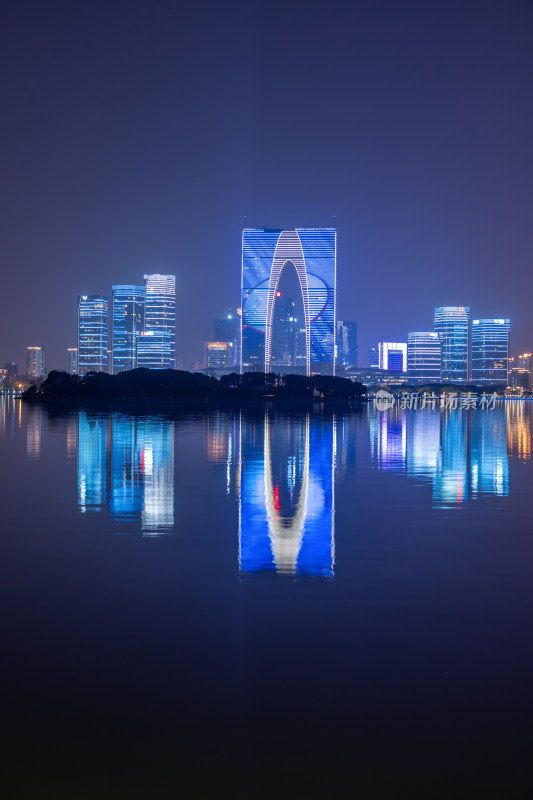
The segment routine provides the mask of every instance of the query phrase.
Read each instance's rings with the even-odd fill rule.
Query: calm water
[[[530,797],[533,790],[529,764],[533,737],[533,559],[531,442],[533,403],[503,400],[495,410],[352,412],[209,412],[164,414],[72,412],[56,414],[3,397],[0,401],[1,502],[2,712],[9,797],[93,798],[219,797],[228,786],[233,797],[406,797]]]

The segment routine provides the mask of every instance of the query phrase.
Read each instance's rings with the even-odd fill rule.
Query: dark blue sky
[[[241,229],[245,214],[249,226],[285,227],[331,225],[335,214],[338,231],[338,317],[358,320],[362,365],[369,345],[380,339],[405,340],[408,330],[431,328],[434,305],[470,305],[474,316],[511,316],[513,351],[533,348],[532,296],[533,210],[533,4],[529,2],[407,2],[388,0],[359,3],[273,2],[23,2],[4,4],[0,28],[1,90],[1,250],[3,286],[0,316],[0,361],[23,360],[26,345],[44,344],[49,368],[66,368],[66,347],[75,345],[75,307],[78,293],[107,293],[114,282],[140,282],[145,271],[173,272],[177,277],[177,345],[185,366],[202,355],[202,342],[213,337],[212,319],[239,303]]]

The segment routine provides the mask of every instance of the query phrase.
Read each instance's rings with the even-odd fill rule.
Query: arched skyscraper
[[[335,330],[336,313],[335,300],[336,272],[336,230],[332,228],[316,228],[288,230],[264,229],[244,229],[242,247],[242,323],[241,372],[256,368],[269,372],[271,361],[272,326],[277,287],[284,268],[295,268],[302,293],[306,339],[306,372],[320,372],[334,374]]]

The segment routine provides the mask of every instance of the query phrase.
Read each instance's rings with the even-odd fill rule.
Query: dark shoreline
[[[174,409],[219,409],[227,410],[256,406],[293,408],[297,406],[308,409],[324,403],[346,408],[363,400],[365,386],[345,378],[326,376],[279,375],[260,373],[231,374],[218,379],[201,374],[169,370],[136,369],[113,376],[103,373],[89,373],[82,377],[53,371],[42,384],[30,387],[22,396],[23,401],[65,408],[128,406],[143,406],[152,410],[159,407]]]

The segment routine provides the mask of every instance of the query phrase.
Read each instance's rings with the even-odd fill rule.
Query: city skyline
[[[144,285],[112,285],[112,301],[102,295],[78,296],[78,348],[66,347],[68,367],[59,369],[75,375],[76,367],[80,375],[93,370],[114,373],[137,367],[182,369],[181,356],[178,351],[179,364],[176,368],[175,321],[175,275],[144,275]],[[529,372],[520,361],[523,357],[510,349],[510,318],[471,318],[470,307],[434,307],[434,332],[410,332],[407,337],[414,347],[427,348],[427,338],[436,335],[440,341],[441,380],[515,386],[510,377],[510,370],[519,366]],[[214,330],[220,334],[215,341],[204,341],[203,363],[190,364],[192,370],[211,370],[214,374],[239,368],[240,335],[235,325],[243,319],[242,308],[233,313],[228,309],[229,313],[213,321]],[[418,382],[421,376],[420,367],[429,364],[422,352],[414,358],[412,368],[408,366],[410,344],[406,342],[380,342],[369,350],[369,368],[407,373]],[[334,319],[331,327],[335,332],[336,363],[340,366],[365,367],[357,362],[357,321],[345,322]],[[271,331],[285,315],[278,316],[282,305],[280,278],[292,269],[295,275],[293,245],[284,244],[285,252],[279,262],[275,279],[270,276]],[[26,377],[40,378],[52,370],[44,369],[44,347],[26,347]],[[295,362],[276,361],[272,355],[270,371],[302,371]],[[304,238],[310,232],[312,247],[322,252],[323,245],[314,244],[322,234],[320,229],[300,229]],[[314,363],[312,370],[328,374],[333,365],[333,357],[330,362]],[[264,242],[247,244],[252,263],[256,260],[255,249],[259,246],[264,261]],[[30,367],[31,351],[41,351],[42,374],[37,375],[34,356]],[[255,229],[253,235],[272,234],[274,243],[283,231]],[[207,355],[213,348],[219,350],[222,344],[227,351],[223,358]],[[151,284],[150,307],[146,318],[146,287]],[[243,361],[243,371],[257,370],[262,364],[247,364]],[[356,352],[351,366],[344,358],[350,348]],[[505,341],[494,342],[505,324]],[[12,362],[6,362],[3,380],[9,380],[7,369]],[[430,370],[431,380],[436,381],[434,364]],[[300,331],[306,340],[308,335],[303,327]],[[350,346],[342,340],[350,335]],[[294,302],[286,298],[285,302],[294,307]],[[336,229],[324,229],[336,235]],[[295,291],[302,293],[301,283]],[[242,298],[247,301],[248,289]],[[94,326],[98,329],[96,343]],[[257,266],[251,269],[257,275]],[[264,353],[261,358],[264,369]]]
[[[206,22],[199,7],[182,16],[143,4],[127,8],[127,29],[121,2],[106,6],[103,26],[97,2],[89,7],[28,14],[15,5],[5,12],[2,31],[6,81],[3,94],[6,124],[0,133],[5,164],[2,256],[9,278],[9,302],[0,321],[0,362],[24,363],[25,347],[39,341],[45,346],[49,368],[64,366],[64,346],[74,346],[75,311],[61,313],[81,291],[110,296],[110,286],[150,272],[177,274],[177,340],[182,343],[183,366],[202,358],[203,343],[211,338],[211,321],[227,307],[239,305],[240,232],[244,223],[283,228],[335,224],[339,233],[337,318],[357,320],[361,353],[378,340],[403,341],[409,330],[429,330],[433,305],[465,302],[475,313],[513,319],[513,350],[530,350],[533,333],[529,304],[532,289],[530,224],[533,180],[530,146],[533,123],[531,104],[533,9],[523,4],[472,3],[460,10],[452,4],[342,4],[302,29],[295,7],[283,5],[283,28],[276,24],[278,4],[241,10],[231,3]],[[325,91],[324,111],[314,125],[302,127],[319,91]],[[40,77],[35,83],[26,67],[31,61]],[[285,36],[291,25],[300,32],[295,41]],[[195,69],[199,57],[208,59],[205,71]],[[264,107],[278,109],[265,119]],[[208,120],[217,119],[216,136]]]

